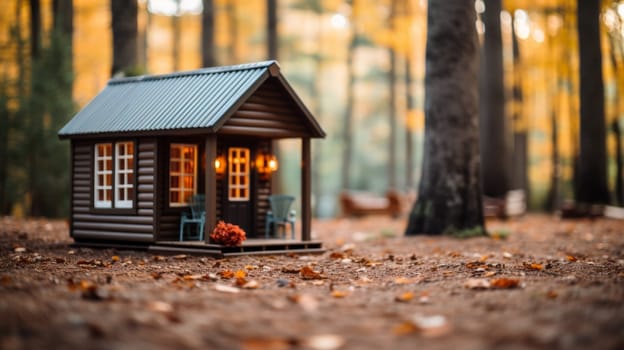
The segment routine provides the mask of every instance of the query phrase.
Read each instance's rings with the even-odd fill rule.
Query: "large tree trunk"
[[[201,37],[202,57],[202,67],[210,67],[215,66],[216,62],[215,57],[215,42],[214,38],[215,34],[214,27],[214,19],[215,13],[213,0],[203,0],[202,27]]]
[[[576,199],[579,203],[600,204],[609,202],[609,196],[607,180],[606,127],[604,105],[604,94],[602,68],[602,59],[600,43],[600,0],[585,0],[577,2],[577,13],[580,61],[580,144],[578,178],[575,188],[576,192]]]
[[[138,30],[137,17],[138,9],[136,0],[111,0],[111,10],[112,20],[111,20],[113,39],[113,61],[111,73],[112,76],[119,75],[126,75],[128,71],[136,67],[138,63],[138,52],[137,48],[138,42]]]
[[[509,189],[509,179],[507,163],[507,157],[506,127],[504,109],[505,102],[504,97],[502,47],[500,16],[502,7],[501,0],[488,0],[482,17],[485,27],[482,61],[481,61],[479,90],[480,94],[480,138],[482,183],[484,195],[497,198],[503,198]]]
[[[479,45],[475,25],[476,15],[473,1],[429,1],[428,10],[428,25],[426,55],[425,100],[425,137],[423,171],[419,187],[419,196],[411,211],[406,231],[406,235],[451,233],[464,234],[484,234],[484,226],[479,171],[478,110],[478,87]]]

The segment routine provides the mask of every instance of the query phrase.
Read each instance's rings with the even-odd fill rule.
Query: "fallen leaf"
[[[489,271],[487,272],[482,276],[487,277],[491,277],[495,275],[496,275],[497,272],[495,271]]]
[[[536,263],[525,263],[527,262],[523,263],[523,264],[526,269],[533,270],[541,271],[545,268],[544,267],[542,264]]]
[[[405,292],[395,297],[395,301],[400,302],[408,302],[412,300],[415,296],[413,292]]]
[[[290,265],[282,267],[281,272],[286,273],[299,273],[301,270],[301,268],[296,267]]]
[[[322,279],[324,278],[321,274],[320,272],[314,271],[311,267],[306,265],[307,266],[302,267],[299,272],[301,278],[304,279]]]
[[[173,306],[169,303],[161,301],[152,301],[147,304],[148,309],[152,310],[152,311],[164,313],[168,313],[173,311]]]
[[[419,283],[419,282],[423,281],[421,277],[411,278],[402,277],[402,276],[394,279],[394,284],[402,285]]]
[[[111,257],[111,261],[114,262],[118,262],[120,259],[120,257],[116,255],[115,255]]]
[[[331,259],[343,259],[345,256],[346,255],[340,252],[332,252],[329,257]]]
[[[250,280],[241,286],[241,288],[246,289],[256,289],[260,287],[260,283],[255,280]]]
[[[509,289],[516,288],[520,286],[520,282],[518,279],[504,278],[498,278],[500,279],[495,279],[490,281],[490,287],[492,288],[505,289]]]
[[[315,350],[333,350],[337,349],[341,347],[345,344],[345,339],[341,336],[333,334],[322,334],[310,336],[303,340],[302,345],[305,347]]]
[[[488,266],[482,262],[480,261],[472,261],[474,262],[469,262],[465,264],[465,267],[471,269],[484,269],[484,270],[488,269]]]
[[[236,275],[230,270],[223,270],[219,272],[219,274],[222,279],[230,279],[234,277]]]
[[[287,339],[277,338],[250,338],[243,340],[241,345],[243,350],[284,350],[291,349],[293,345],[293,341]]]
[[[238,279],[241,278],[245,278],[247,275],[247,273],[243,270],[238,270],[234,273],[234,277]]]
[[[162,278],[162,274],[164,273],[160,272],[152,272],[151,275],[154,279],[158,280]]]
[[[578,259],[575,257],[571,255],[567,255],[566,258],[568,261],[572,262],[576,262]]]
[[[199,274],[196,274],[192,275],[185,275],[184,274],[183,279],[188,281],[191,280],[199,280],[206,279],[206,275]]]
[[[153,256],[153,260],[156,261],[165,261],[167,258],[163,256]]]
[[[490,283],[488,280],[475,278],[470,278],[472,279],[469,279],[465,282],[464,287],[470,289],[486,289],[490,288]]]
[[[548,298],[553,299],[557,298],[558,297],[558,293],[556,291],[550,290],[549,290],[546,295]]]
[[[221,284],[215,284],[214,287],[215,290],[220,292],[231,293],[239,293],[240,291],[240,289],[233,287]]]
[[[311,295],[307,294],[297,294],[288,296],[289,300],[301,306],[304,311],[309,312],[313,312],[317,310],[319,306],[319,303],[317,299]]]
[[[179,260],[183,260],[187,259],[187,255],[183,254],[181,254],[173,256],[174,259]]]
[[[445,316],[439,315],[427,316],[418,315],[411,317],[411,320],[403,322],[393,329],[393,333],[397,335],[404,335],[416,333],[426,337],[437,337],[445,335],[450,332],[451,328]]]
[[[349,295],[349,292],[345,291],[337,290],[335,290],[331,292],[331,296],[335,298],[343,298]]]

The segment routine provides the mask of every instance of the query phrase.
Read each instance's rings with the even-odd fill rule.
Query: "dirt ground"
[[[315,255],[248,256],[218,260],[199,256],[170,255],[162,256],[144,252],[70,247],[67,225],[61,221],[0,219],[0,349],[360,349],[624,349],[624,221],[604,219],[563,221],[551,216],[530,215],[516,220],[488,222],[491,237],[464,239],[425,236],[403,237],[404,219],[373,217],[363,219],[319,221],[313,222],[313,238],[323,240],[327,253]]]

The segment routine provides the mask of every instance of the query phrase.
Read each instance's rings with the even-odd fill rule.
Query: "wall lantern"
[[[226,166],[225,159],[223,155],[218,155],[220,156],[217,156],[214,162],[215,172],[218,178],[222,178],[225,174]]]
[[[259,153],[256,159],[256,166],[258,173],[262,179],[266,180],[270,179],[272,173],[278,170],[278,162],[275,155]]]

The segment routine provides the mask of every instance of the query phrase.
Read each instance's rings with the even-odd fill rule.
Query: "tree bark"
[[[512,118],[514,125],[513,132],[512,175],[512,185],[514,189],[522,189],[525,194],[525,199],[527,199],[529,194],[528,169],[528,160],[527,123],[522,111],[523,96],[522,91],[522,64],[520,56],[518,39],[513,30],[512,32],[513,79],[512,96]]]
[[[202,27],[201,39],[202,41],[202,67],[211,67],[216,65],[215,54],[215,42],[214,37],[215,33],[214,28],[214,19],[215,13],[213,0],[203,0]]]
[[[353,150],[353,112],[355,100],[355,75],[354,58],[357,45],[357,31],[355,14],[352,14],[352,33],[347,55],[347,67],[348,71],[347,90],[347,98],[342,130],[342,142],[343,142],[341,170],[341,187],[344,191],[351,188],[351,173]],[[352,1],[352,8],[357,7],[356,0]]]
[[[502,44],[500,16],[502,8],[501,0],[488,0],[482,18],[485,28],[480,74],[480,138],[482,183],[484,195],[497,198],[503,198],[509,189],[509,179],[507,161],[506,127],[504,109],[505,100],[504,96],[503,73]]]
[[[174,0],[176,8],[176,13],[171,16],[172,36],[172,41],[171,45],[172,53],[172,69],[174,72],[180,70],[180,56],[181,34],[181,13],[180,4],[181,0]]]
[[[388,72],[389,96],[389,102],[388,120],[390,127],[390,133],[388,143],[388,147],[389,159],[387,172],[388,180],[388,189],[394,190],[397,189],[397,177],[396,173],[397,163],[396,147],[397,133],[396,110],[396,99],[397,95],[396,80],[396,56],[395,49],[390,45],[389,52],[390,68]],[[389,19],[389,25],[392,31],[394,30],[394,23],[396,14],[397,0],[391,0],[391,9]]]
[[[604,93],[602,69],[602,57],[600,43],[600,0],[585,0],[577,2],[577,12],[580,64],[580,142],[578,179],[575,189],[577,203],[600,204],[608,203],[609,197],[607,182],[606,126],[604,104]]]
[[[31,59],[38,59],[41,45],[41,15],[40,0],[30,0],[30,26],[31,34],[30,32],[31,46]]]
[[[127,71],[137,66],[138,62],[138,28],[137,19],[138,9],[136,0],[111,0],[111,13],[112,17],[111,21],[113,38],[113,62],[111,71],[111,75],[114,76],[119,74],[126,75]]]
[[[479,46],[475,25],[476,15],[473,2],[448,0],[428,2],[428,25],[426,50],[425,105],[425,136],[423,170],[419,188],[419,196],[410,213],[405,235],[453,233],[463,235],[485,234],[484,227],[479,170],[478,86]]]
[[[405,172],[405,187],[408,193],[415,189],[414,168],[415,168],[414,159],[414,135],[410,125],[406,125],[405,132]],[[412,87],[411,64],[409,54],[405,59],[405,77],[406,109],[408,114],[412,112],[415,108],[414,101],[414,97],[412,91]]]
[[[278,22],[277,13],[277,0],[267,0],[267,55],[269,59],[276,60],[278,59],[278,33],[277,26]]]

